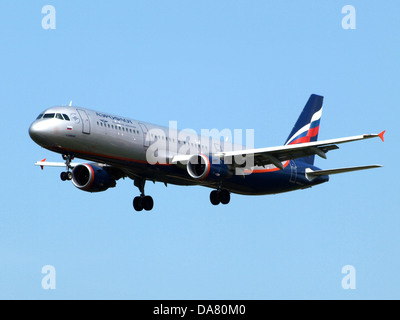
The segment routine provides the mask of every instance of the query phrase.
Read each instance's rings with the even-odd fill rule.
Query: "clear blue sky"
[[[345,299],[400,298],[399,187],[399,77],[400,37],[399,1],[135,1],[6,1],[0,1],[0,76],[1,136],[0,299],[47,299],[91,298],[154,299]],[[379,163],[385,166],[381,169],[333,176],[328,184],[308,190],[273,196],[251,197],[233,195],[229,205],[214,207],[209,203],[209,189],[148,183],[146,191],[156,200],[152,213],[136,214],[131,201],[138,192],[130,180],[119,181],[116,188],[97,194],[85,193],[59,180],[59,169],[48,168],[43,171],[32,165],[38,160],[60,161],[60,156],[40,148],[28,137],[28,127],[40,111],[51,106],[69,103],[164,125],[175,119],[180,128],[254,129],[256,148],[283,144],[311,92],[326,96],[319,139],[326,139],[387,130],[385,144],[378,139],[341,146],[340,150],[329,153],[327,160],[317,159],[316,165],[325,168]],[[341,8],[349,3],[356,8],[356,30],[343,30]],[[52,4],[56,10],[56,30],[42,29],[42,6]],[[53,265],[56,270],[56,290],[44,290],[41,285],[44,265]],[[344,265],[353,265],[356,270],[356,290],[344,290],[341,285]]]

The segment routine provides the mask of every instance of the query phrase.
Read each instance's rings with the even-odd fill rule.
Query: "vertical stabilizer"
[[[320,121],[322,113],[323,97],[318,95],[312,94],[309,99],[304,108],[284,145],[301,144],[299,143],[313,142],[318,140],[318,136],[320,125]],[[314,156],[297,159],[312,165],[314,164]]]

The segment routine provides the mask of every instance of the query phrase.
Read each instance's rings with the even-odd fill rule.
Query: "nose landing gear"
[[[71,162],[74,158],[72,155],[64,155],[66,154],[62,155],[63,160],[65,160],[65,163],[67,170],[66,172],[61,172],[60,177],[62,181],[72,180],[72,172],[70,172],[70,169],[72,169]]]
[[[72,180],[72,172],[68,171],[66,172],[61,172],[60,177],[62,181]]]

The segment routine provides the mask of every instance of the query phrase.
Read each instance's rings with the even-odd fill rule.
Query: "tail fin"
[[[313,142],[318,140],[318,136],[322,111],[323,97],[318,95],[312,94],[309,99],[296,123],[291,132],[285,144],[286,145],[297,144],[309,142]],[[309,164],[314,165],[314,156],[310,156],[304,158],[298,159]]]

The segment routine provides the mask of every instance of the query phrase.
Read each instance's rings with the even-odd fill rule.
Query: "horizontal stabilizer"
[[[363,166],[351,167],[334,169],[326,170],[322,170],[314,171],[310,169],[306,169],[306,176],[310,179],[312,179],[316,177],[321,176],[336,174],[349,172],[363,170],[377,168],[383,167],[380,165],[369,165],[367,166]]]

